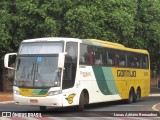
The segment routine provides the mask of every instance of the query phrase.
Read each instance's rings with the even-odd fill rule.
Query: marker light
[[[16,90],[14,90],[14,94],[20,95],[20,91]]]
[[[51,96],[61,94],[63,92],[60,90],[56,90],[58,91],[52,91],[48,92],[48,96]]]

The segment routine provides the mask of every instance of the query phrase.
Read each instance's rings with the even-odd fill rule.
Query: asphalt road
[[[0,104],[0,110],[1,112],[8,111],[14,113],[12,112],[25,113],[39,113],[43,115],[41,116],[48,117],[54,117],[52,116],[61,117],[88,117],[86,116],[93,117],[103,117],[120,115],[129,114],[130,116],[130,113],[134,115],[141,113],[154,114],[158,114],[156,115],[160,117],[160,116],[159,112],[154,112],[157,110],[159,110],[157,105],[160,103],[160,96],[151,96],[144,98],[140,101],[135,103],[129,104],[127,104],[123,101],[118,101],[101,103],[88,105],[86,106],[84,111],[82,112],[77,111],[76,107],[57,108],[48,107],[47,110],[48,111],[43,112],[39,110],[39,107],[35,106],[24,106],[16,105],[12,103],[6,104]]]

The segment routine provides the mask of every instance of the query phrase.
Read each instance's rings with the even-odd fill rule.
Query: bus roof
[[[124,45],[117,43],[106,41],[95,39],[85,39],[91,41],[92,42],[96,42],[104,44],[109,45],[115,46],[124,47]]]
[[[106,47],[116,49],[124,50],[128,51],[141,53],[148,54],[148,51],[146,50],[140,49],[136,49],[125,47],[124,45],[117,43],[106,41],[101,40],[97,39],[84,39],[74,38],[58,37],[46,37],[44,38],[27,39],[22,41],[23,42],[40,42],[44,41],[42,42],[49,41],[65,41],[78,42],[90,45],[92,45]]]
[[[76,38],[72,38],[58,37],[44,37],[46,38],[42,38],[28,39],[21,41],[24,42],[39,42],[52,41],[70,41],[77,42],[81,39]]]
[[[83,38],[82,43],[84,43],[97,46],[101,46],[115,49],[124,50],[132,52],[142,53],[147,54],[149,54],[147,50],[139,49],[129,48],[124,46],[124,45],[117,43],[106,41],[95,39],[84,39]]]

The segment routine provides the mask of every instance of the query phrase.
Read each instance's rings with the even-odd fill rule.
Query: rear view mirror
[[[9,67],[9,64],[10,56],[16,56],[18,54],[16,53],[9,53],[5,55],[4,60],[4,67],[10,69],[14,69],[14,67]]]
[[[59,53],[58,60],[58,68],[64,69],[62,68],[64,68],[64,64],[65,56],[66,53]]]

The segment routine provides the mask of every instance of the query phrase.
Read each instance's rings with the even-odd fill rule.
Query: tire
[[[141,97],[141,93],[140,89],[137,89],[137,90],[134,97],[134,102],[136,102],[140,101]]]
[[[40,111],[46,111],[46,106],[40,106]]]
[[[137,100],[140,101],[141,97],[141,91],[142,90],[138,89],[137,94]]]
[[[84,109],[84,92],[82,92],[79,99],[79,104],[78,109],[79,111],[83,111]]]
[[[134,93],[133,89],[130,89],[129,96],[127,102],[129,104],[133,102],[134,98]]]

